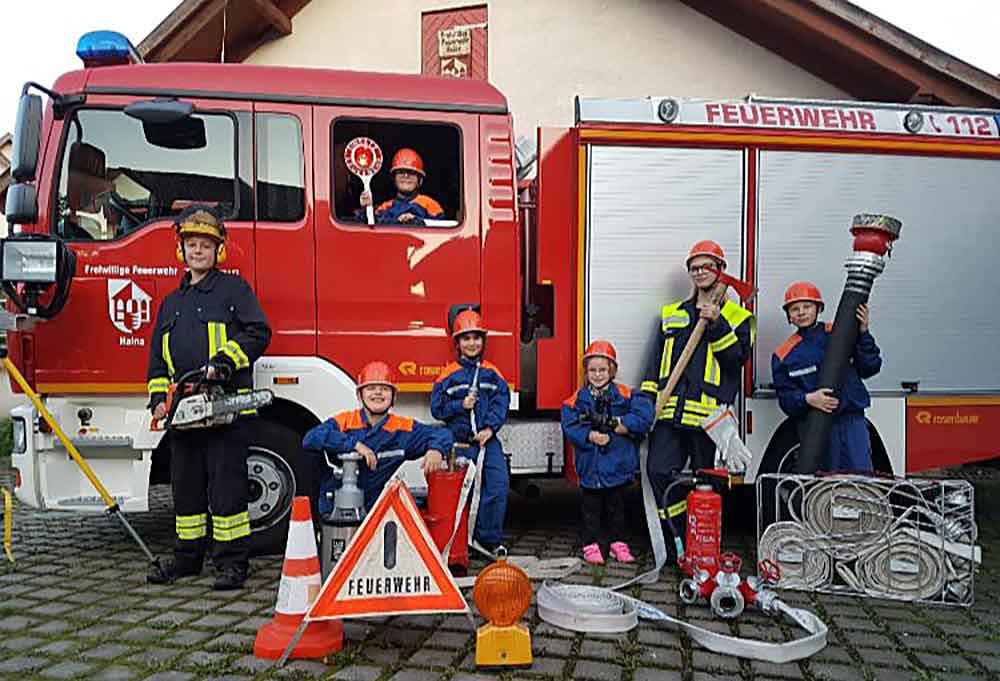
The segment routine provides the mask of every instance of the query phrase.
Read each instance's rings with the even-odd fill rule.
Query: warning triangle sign
[[[409,491],[400,480],[393,480],[385,488],[326,581],[306,619],[313,620],[337,618],[447,612],[468,612],[468,606],[451,574],[444,564]]]

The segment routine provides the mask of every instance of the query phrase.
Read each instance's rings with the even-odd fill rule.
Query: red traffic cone
[[[273,620],[259,628],[255,641],[254,654],[258,658],[279,659],[298,629],[305,615],[321,591],[320,567],[308,496],[294,497],[289,526],[285,557]],[[290,658],[317,658],[324,657],[342,648],[343,628],[339,620],[311,621],[291,654]]]

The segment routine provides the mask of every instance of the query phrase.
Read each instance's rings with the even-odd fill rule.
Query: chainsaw
[[[207,380],[205,369],[197,369],[182,375],[178,381],[170,386],[167,396],[167,415],[162,421],[154,419],[150,426],[152,430],[170,429],[183,430],[216,427],[232,423],[240,413],[270,405],[273,400],[273,392],[266,389],[249,391],[244,393],[228,394],[223,389],[224,380]]]

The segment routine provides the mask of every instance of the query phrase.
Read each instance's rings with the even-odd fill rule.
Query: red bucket
[[[427,501],[427,509],[423,515],[428,528],[438,550],[443,550],[451,534],[454,523],[454,514],[461,494],[465,471],[436,471],[427,475],[428,492]],[[467,573],[469,562],[467,541],[469,508],[467,503],[463,508],[460,522],[448,556],[448,564],[453,574],[461,576]]]

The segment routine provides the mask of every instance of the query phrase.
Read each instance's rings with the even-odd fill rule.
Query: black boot
[[[221,591],[242,589],[248,576],[248,569],[234,566],[227,566],[220,569],[214,582],[213,589]]]
[[[175,560],[168,560],[162,567],[152,566],[147,574],[146,581],[150,584],[170,584],[182,577],[197,576],[201,574],[201,567],[183,563],[179,563]]]

